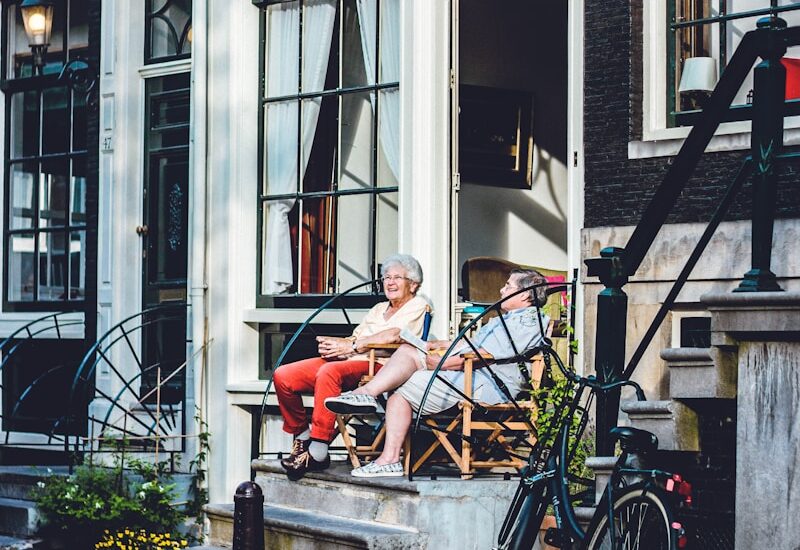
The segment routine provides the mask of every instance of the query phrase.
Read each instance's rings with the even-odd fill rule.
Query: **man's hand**
[[[447,358],[442,365],[441,370],[462,370],[464,361],[460,356],[456,355]],[[426,357],[426,368],[429,370],[434,370],[441,360],[442,355],[439,353],[429,353]]]
[[[320,356],[325,359],[345,358],[354,354],[353,345],[353,341],[349,339],[325,336],[317,336],[318,346],[318,351]]]

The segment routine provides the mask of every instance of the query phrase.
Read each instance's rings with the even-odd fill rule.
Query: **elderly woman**
[[[290,455],[281,461],[290,479],[299,479],[308,471],[325,470],[329,465],[328,447],[335,434],[335,415],[324,407],[324,399],[341,394],[342,390],[355,388],[363,375],[368,373],[368,357],[365,353],[367,344],[398,343],[401,329],[406,328],[418,336],[422,333],[428,303],[416,294],[423,280],[422,270],[416,259],[409,255],[397,254],[384,259],[381,270],[384,292],[388,300],[372,307],[349,338],[317,336],[319,356],[281,366],[274,372],[274,384],[280,410],[284,420],[283,430],[295,437]],[[314,393],[314,405],[310,426],[304,409],[301,393]],[[387,360],[378,359],[381,364]]]

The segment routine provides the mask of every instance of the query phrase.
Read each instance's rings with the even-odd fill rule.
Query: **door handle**
[[[148,234],[148,226],[146,225],[138,225],[135,230],[138,235],[140,236],[144,236]]]

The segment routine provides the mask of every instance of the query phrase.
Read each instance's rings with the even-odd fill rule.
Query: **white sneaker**
[[[376,398],[366,394],[355,394],[351,392],[346,392],[339,396],[326,398],[324,402],[326,408],[332,412],[339,414],[364,415],[370,414],[383,413],[384,409],[378,402]]]
[[[376,464],[375,462],[371,462],[363,466],[356,468],[351,471],[351,475],[355,477],[369,478],[372,477],[400,477],[404,476],[403,466],[401,462],[397,462],[383,465]]]

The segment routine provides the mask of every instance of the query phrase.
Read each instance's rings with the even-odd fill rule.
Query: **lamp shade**
[[[697,91],[712,92],[717,82],[717,61],[711,57],[694,57],[692,58],[687,58],[684,62],[679,85],[679,92],[688,92]]]
[[[25,31],[31,47],[38,46],[49,46],[52,28],[54,3],[46,0],[24,0],[20,5],[21,12]]]

